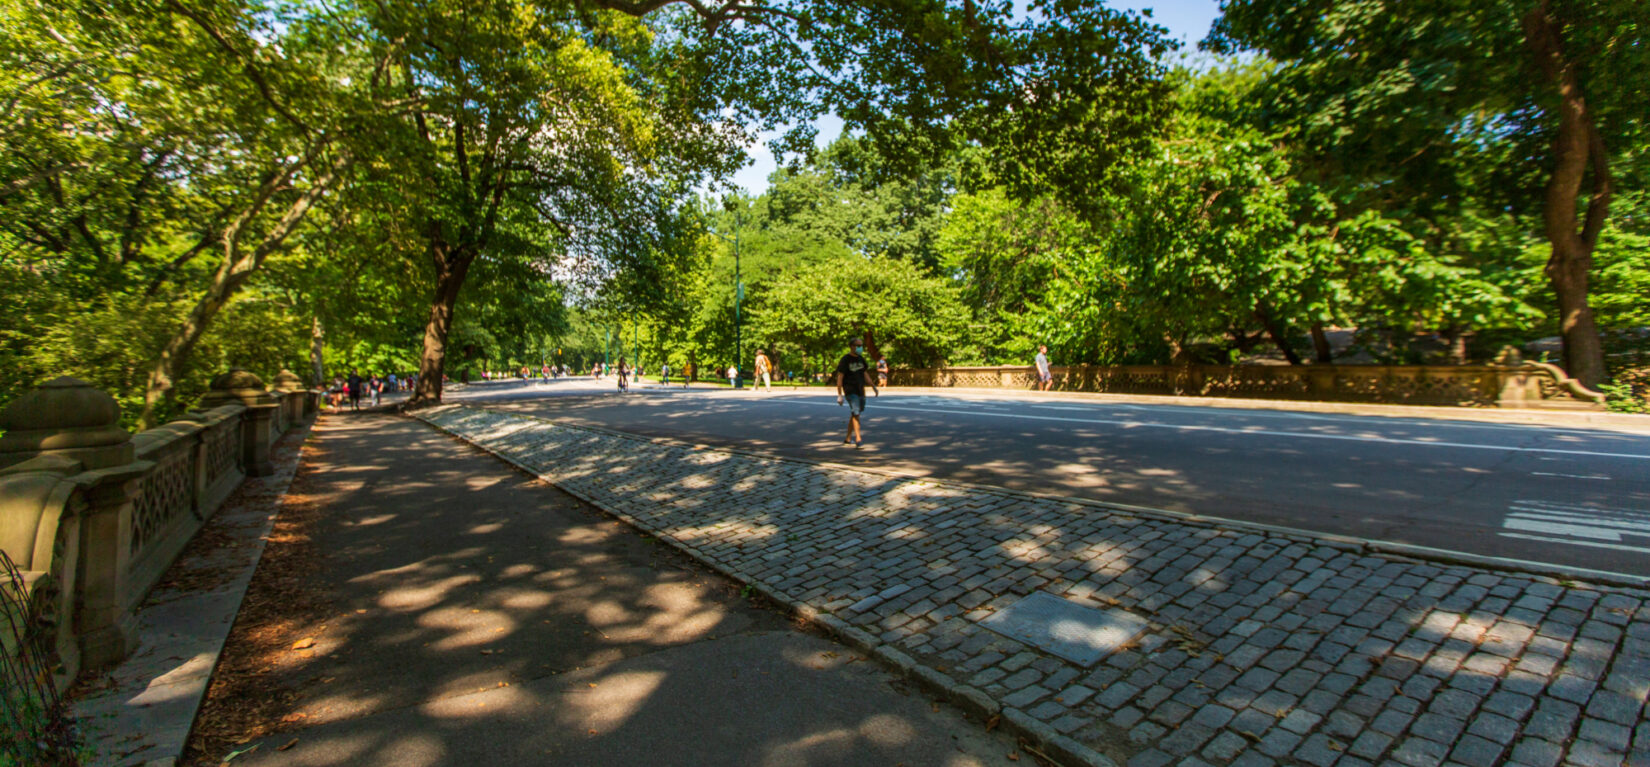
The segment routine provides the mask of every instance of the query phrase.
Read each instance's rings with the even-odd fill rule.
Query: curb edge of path
[[[582,500],[607,515],[663,541],[710,569],[751,589],[801,621],[870,656],[921,687],[988,723],[994,716],[1005,730],[1032,744],[1034,753],[1061,764],[1077,767],[1119,767],[1116,761],[1063,734],[1019,708],[1003,705],[981,690],[922,664],[903,651],[829,613],[791,599],[744,572],[722,564],[668,533],[656,532],[630,515],[613,509],[574,488],[552,481],[549,476],[433,421],[417,410],[404,414]],[[1250,531],[1344,551],[1524,573],[1556,580],[1580,580],[1603,585],[1641,589],[1650,588],[1650,578],[1469,554],[1433,548],[1355,538],[1214,517],[929,478],[901,472],[779,456],[583,425],[573,425],[538,416],[456,404],[449,406],[538,421],[559,428],[602,434],[627,440],[745,456],[772,461],[873,474],[1002,496],[1067,503],[1112,512],[1200,526]]]
[[[789,615],[878,660],[883,665],[987,724],[995,716],[1006,731],[1033,744],[1037,754],[1067,767],[1120,767],[1116,761],[1062,734],[1018,708],[1005,707],[979,689],[922,664],[904,652],[830,614],[779,593],[744,572],[720,564],[673,535],[653,531],[628,514],[610,508],[574,488],[561,486],[540,472],[413,412],[408,415],[444,434],[473,447],[533,477],[580,499],[607,515],[663,541],[712,571],[743,585],[779,607]],[[630,439],[652,440],[620,432],[566,425],[534,417],[558,427],[599,432]],[[803,460],[796,463],[823,465]],[[661,440],[660,444],[682,444]]]

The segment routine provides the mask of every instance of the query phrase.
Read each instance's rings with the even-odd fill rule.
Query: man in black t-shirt
[[[356,369],[352,368],[347,380],[348,395],[351,403],[352,410],[359,410],[359,402],[363,392],[365,381],[358,373]]]
[[[866,407],[864,389],[868,384],[879,397],[881,392],[869,376],[870,367],[863,356],[863,344],[860,338],[851,339],[851,351],[840,360],[835,372],[838,405],[847,404],[850,410],[850,418],[844,444],[853,444],[857,449],[861,444],[860,415]]]

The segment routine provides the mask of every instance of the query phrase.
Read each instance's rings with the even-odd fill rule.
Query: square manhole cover
[[[998,633],[1029,644],[1085,667],[1091,666],[1144,633],[1149,626],[1143,618],[1119,609],[1100,609],[1084,606],[1045,592],[1035,592],[981,620],[980,624]]]

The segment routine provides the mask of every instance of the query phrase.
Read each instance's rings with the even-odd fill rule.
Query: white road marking
[[[1634,509],[1588,507],[1570,503],[1525,499],[1517,501],[1508,508],[1510,513],[1504,521],[1501,536],[1646,553],[1650,555],[1650,548],[1627,545],[1623,537],[1650,539],[1650,511]]]
[[[1620,533],[1589,525],[1565,524],[1528,519],[1516,516],[1506,520],[1502,526],[1506,529],[1562,535],[1592,539],[1614,541],[1622,541]]]
[[[1531,476],[1547,476],[1576,479],[1595,480],[1603,480],[1607,481],[1613,478],[1603,475],[1584,475],[1549,472],[1532,472]]]
[[[1650,455],[1552,448],[1540,448],[1395,438],[1370,435],[1338,435],[1307,432],[1292,432],[1253,428],[1240,428],[1113,419],[1090,419],[1028,414],[997,413],[986,411],[937,408],[913,408],[894,405],[873,404],[871,409],[936,414],[974,415],[1097,425],[1112,425],[1130,428],[1157,428],[1248,435],[1363,442],[1489,450],[1507,452],[1585,456],[1650,461]],[[835,407],[829,403],[792,400],[800,404]]]
[[[1650,554],[1650,547],[1635,546],[1580,540],[1516,533],[1508,533],[1504,532],[1500,534],[1505,537],[1575,545],[1646,554]]]

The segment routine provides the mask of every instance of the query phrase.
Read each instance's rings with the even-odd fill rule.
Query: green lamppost
[[[734,230],[731,237],[714,231],[710,233],[731,244],[735,261],[735,331],[736,335],[735,366],[742,371],[742,326],[741,307],[744,291],[741,277],[739,239],[740,218],[739,212],[734,209],[735,202],[731,197],[724,200],[725,207],[734,217]],[[742,374],[734,379],[734,389],[742,388]]]

